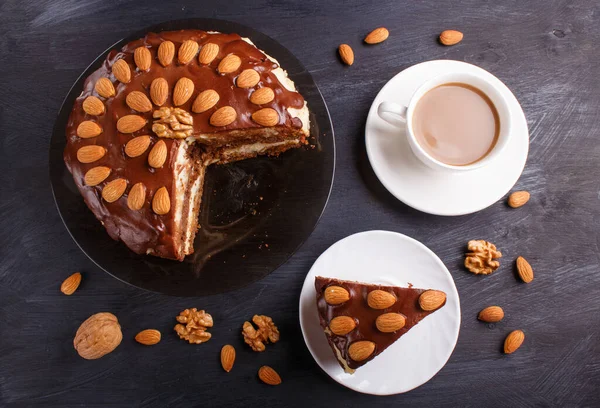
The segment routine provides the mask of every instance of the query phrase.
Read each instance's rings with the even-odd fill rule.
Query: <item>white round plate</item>
[[[355,234],[340,240],[325,251],[316,261],[306,277],[300,297],[300,323],[306,345],[317,363],[329,376],[342,385],[359,392],[377,395],[387,395],[407,392],[427,382],[446,364],[457,342],[461,319],[459,297],[452,276],[439,258],[423,244],[402,234],[388,231],[368,231]],[[443,290],[447,295],[447,302],[444,307],[426,317],[375,358],[351,374],[344,372],[330,348],[319,321],[314,282],[316,276],[331,277],[346,280],[407,287],[411,283],[416,288]]]
[[[406,204],[416,209],[430,214],[451,216],[468,214],[479,211],[495,203],[509,191],[521,175],[527,158],[529,145],[529,136],[527,124],[524,114],[515,96],[499,79],[481,68],[464,62],[445,60],[436,60],[418,64],[408,68],[396,75],[384,86],[376,97],[370,109],[366,125],[366,149],[372,168],[383,185],[397,198]],[[482,74],[497,84],[508,101],[513,120],[510,140],[497,159],[485,167],[468,172],[448,173],[431,169],[414,156],[407,141],[406,130],[391,126],[377,115],[377,106],[384,101],[390,101],[406,105],[419,86],[433,77],[450,72],[472,72]]]

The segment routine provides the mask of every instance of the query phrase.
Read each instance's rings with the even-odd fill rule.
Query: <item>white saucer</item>
[[[427,382],[446,364],[457,342],[461,318],[459,298],[452,276],[439,258],[423,244],[402,234],[386,231],[368,231],[349,236],[339,241],[326,250],[316,261],[306,277],[300,297],[300,323],[306,345],[317,363],[329,376],[342,385],[359,392],[377,395],[387,395],[407,392]],[[424,319],[374,359],[351,374],[344,372],[331,350],[319,321],[314,283],[316,275],[363,282],[407,287],[411,282],[415,288],[443,290],[447,295],[447,302],[445,306]]]
[[[437,60],[418,64],[404,70],[391,79],[382,89],[376,97],[370,109],[366,124],[366,150],[371,164],[375,173],[383,185],[397,198],[409,206],[427,213],[439,215],[461,215],[476,212],[490,206],[504,196],[513,186],[521,175],[527,158],[529,146],[529,136],[527,124],[524,114],[515,96],[501,81],[488,72],[476,66],[463,62],[447,60]],[[483,168],[472,171],[452,174],[434,170],[428,167],[415,157],[408,144],[405,130],[394,127],[383,120],[377,114],[377,106],[385,100],[407,105],[412,95],[421,84],[433,77],[450,72],[475,72],[483,74],[492,81],[497,83],[508,101],[513,120],[511,132],[511,140],[494,162]]]

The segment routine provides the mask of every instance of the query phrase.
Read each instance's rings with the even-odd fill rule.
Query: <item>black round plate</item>
[[[101,268],[115,277],[140,288],[176,296],[195,296],[221,293],[239,288],[263,278],[287,260],[311,234],[327,203],[333,180],[335,160],[335,148],[333,130],[327,107],[317,86],[305,68],[289,51],[274,40],[255,30],[233,22],[211,19],[189,19],[168,22],[146,28],[116,43],[98,57],[77,80],[64,101],[54,127],[50,149],[50,175],[56,204],[67,229],[85,254]],[[104,228],[87,207],[63,161],[66,123],[75,99],[80,93],[85,78],[100,66],[111,49],[119,49],[128,42],[143,37],[146,33],[193,28],[235,33],[249,38],[261,49],[278,60],[307,101],[311,114],[311,142],[313,146],[289,151],[276,158],[261,157],[227,165],[209,167],[206,176],[200,219],[201,228],[194,242],[195,253],[181,262],[134,254],[123,243],[111,240]]]

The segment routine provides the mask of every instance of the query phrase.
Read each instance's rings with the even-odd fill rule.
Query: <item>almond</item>
[[[180,63],[185,64],[189,63],[196,55],[198,51],[199,46],[197,42],[192,40],[187,40],[182,43],[179,49],[178,55],[178,59]]]
[[[128,94],[126,98],[126,102],[129,107],[135,111],[143,113],[148,112],[152,110],[152,104],[148,98],[145,94],[139,91],[133,91]]]
[[[261,366],[258,372],[259,379],[266,384],[271,385],[278,385],[282,382],[281,378],[277,372],[272,368],[268,366]]]
[[[136,115],[127,115],[118,119],[117,124],[117,130],[122,133],[133,133],[139,130],[145,126],[147,122],[143,117]]]
[[[174,88],[173,95],[173,102],[175,106],[179,106],[187,102],[193,93],[194,89],[194,84],[192,80],[185,77],[181,77],[177,82]]]
[[[155,329],[147,329],[140,332],[135,336],[135,340],[139,343],[145,345],[154,345],[160,342],[161,338],[161,332]]]
[[[252,119],[257,123],[263,126],[271,127],[277,125],[279,122],[279,115],[275,109],[269,108],[262,108],[252,114]]]
[[[444,45],[450,46],[459,43],[463,38],[463,33],[460,32],[455,30],[446,30],[441,33],[439,37],[439,41]]]
[[[252,69],[244,69],[236,79],[236,85],[241,88],[249,88],[253,87],[259,83],[260,79],[260,75],[256,70]]]
[[[117,80],[123,83],[129,83],[131,80],[131,71],[129,66],[125,60],[119,59],[113,64],[112,69],[113,74]]]
[[[363,361],[370,357],[373,353],[375,349],[375,343],[371,341],[358,341],[351,344],[348,349],[348,353],[351,359],[357,362]]]
[[[156,214],[161,215],[167,214],[170,210],[170,200],[168,191],[165,187],[161,187],[155,192],[152,202],[152,209]]]
[[[124,193],[127,186],[127,181],[122,178],[118,178],[113,180],[106,184],[102,190],[102,196],[106,202],[111,203],[119,199]]]
[[[210,123],[212,126],[219,127],[226,126],[234,122],[237,116],[235,109],[230,106],[225,106],[220,108],[211,115],[210,119]]]
[[[85,146],[80,148],[77,152],[77,159],[82,163],[91,163],[96,161],[102,158],[106,154],[106,149],[102,146],[94,145]]]
[[[96,137],[102,133],[102,129],[97,123],[90,121],[84,121],[79,124],[76,132],[78,137],[86,139]]]
[[[142,135],[129,140],[125,146],[125,151],[126,155],[133,158],[139,156],[144,153],[147,149],[151,141],[150,137],[147,135]]]
[[[219,73],[224,74],[231,73],[235,71],[239,68],[241,64],[241,60],[238,56],[233,54],[229,54],[224,58],[220,62],[217,69]]]
[[[160,44],[157,53],[158,59],[161,65],[165,67],[171,64],[173,60],[175,52],[175,46],[173,42],[169,41],[165,41]]]
[[[530,283],[534,278],[534,274],[531,265],[521,256],[519,256],[516,261],[517,270],[518,274],[522,281],[526,283]]]
[[[368,294],[367,298],[367,302],[370,307],[374,309],[385,309],[391,307],[397,300],[394,294],[381,290],[373,290]]]
[[[338,48],[338,51],[341,59],[345,64],[349,65],[349,66],[353,64],[354,60],[354,54],[352,49],[349,45],[345,44],[341,44]]]
[[[435,290],[428,290],[424,292],[419,296],[419,304],[422,309],[426,311],[433,311],[443,306],[446,300],[446,295],[443,291]]]
[[[169,94],[169,86],[167,81],[163,78],[157,78],[152,81],[150,88],[150,96],[154,104],[158,106],[162,106],[168,98]]]
[[[513,208],[518,208],[522,206],[528,202],[530,198],[530,193],[526,191],[517,191],[510,194],[510,195],[508,199],[508,205]]]
[[[215,59],[218,54],[219,50],[219,45],[212,43],[207,43],[202,46],[200,51],[198,59],[199,59],[199,63],[207,65],[211,63]]]
[[[365,37],[364,42],[368,44],[375,44],[380,43],[384,41],[388,38],[389,34],[389,31],[384,27],[380,27],[372,31]]]
[[[87,114],[97,116],[103,114],[105,110],[103,103],[100,99],[94,96],[88,96],[84,101],[82,105],[83,109]]]
[[[166,144],[163,140],[159,140],[153,147],[150,151],[148,158],[148,163],[151,167],[156,168],[161,168],[164,164],[166,160],[167,156],[167,148]]]
[[[101,96],[105,98],[109,98],[114,96],[116,94],[114,86],[111,81],[107,78],[101,78],[96,82],[95,87],[95,91]]]
[[[221,363],[222,367],[226,372],[230,372],[234,364],[236,353],[234,347],[230,345],[226,345],[222,347],[220,355]]]
[[[495,323],[501,321],[504,317],[504,312],[502,308],[498,306],[489,306],[480,311],[478,315],[478,319],[484,322],[491,323]]]
[[[399,313],[386,313],[377,317],[376,322],[376,326],[378,330],[384,333],[390,333],[399,330],[405,326],[406,319],[405,316]]]
[[[72,295],[76,291],[80,284],[82,279],[82,273],[76,272],[63,281],[60,289],[63,294],[68,295]]]
[[[519,330],[515,330],[508,334],[505,340],[504,345],[504,354],[510,354],[514,352],[521,346],[523,342],[525,337],[523,331]]]
[[[209,89],[208,90],[202,91],[196,98],[192,106],[192,111],[195,113],[201,113],[206,111],[210,109],[216,105],[220,98],[218,93],[215,90]]]
[[[147,71],[150,69],[152,58],[150,51],[145,47],[142,46],[135,49],[134,54],[134,61],[137,67],[142,71]]]
[[[251,103],[258,105],[261,105],[269,103],[274,100],[274,91],[269,87],[264,87],[259,89],[258,89],[251,94],[250,99]]]
[[[143,206],[145,202],[146,192],[146,188],[144,184],[139,182],[132,187],[128,194],[127,200],[127,204],[130,209],[134,211],[140,210]]]
[[[339,316],[332,319],[329,324],[329,328],[334,334],[342,336],[347,334],[351,332],[356,327],[356,323],[354,319],[348,316]]]
[[[95,186],[103,182],[110,174],[112,170],[108,167],[102,166],[98,166],[91,169],[87,171],[84,177],[84,181],[87,186]]]
[[[344,288],[339,286],[330,286],[325,289],[324,296],[326,302],[331,305],[337,305],[345,302],[350,299],[350,295],[348,291]]]

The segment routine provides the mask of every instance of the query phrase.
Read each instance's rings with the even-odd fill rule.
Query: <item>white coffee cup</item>
[[[406,129],[409,145],[416,156],[425,164],[434,169],[455,172],[470,171],[485,166],[495,159],[508,142],[510,134],[511,116],[507,101],[500,91],[497,84],[477,74],[471,73],[448,73],[432,78],[419,87],[412,96],[407,106],[389,101],[382,102],[378,107],[378,115],[384,120],[394,126]],[[475,87],[487,95],[497,110],[500,124],[498,138],[493,148],[486,156],[474,163],[466,165],[453,165],[444,163],[436,159],[426,152],[418,142],[414,134],[412,121],[415,108],[420,98],[433,88],[448,83],[461,83]]]

